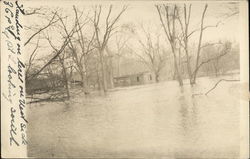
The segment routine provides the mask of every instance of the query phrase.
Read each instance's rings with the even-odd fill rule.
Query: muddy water
[[[123,88],[110,91],[106,96],[90,96],[86,98],[82,95],[76,97],[65,103],[61,102],[55,103],[42,103],[29,105],[28,115],[29,119],[28,137],[29,141],[28,152],[29,156],[44,157],[143,157],[190,158],[237,158],[239,154],[239,100],[236,95],[238,87],[236,82],[228,82],[222,83],[213,91],[207,96],[201,94],[212,87],[216,79],[200,79],[199,84],[194,87],[185,84],[181,90],[175,82],[167,82],[156,84]]]

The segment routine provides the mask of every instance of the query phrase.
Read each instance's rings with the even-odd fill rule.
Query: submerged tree
[[[156,5],[157,10],[160,18],[160,21],[164,30],[164,31],[169,43],[170,43],[171,48],[174,59],[174,64],[175,72],[177,76],[177,80],[178,80],[180,86],[184,85],[183,84],[183,80],[182,77],[178,63],[177,50],[177,32],[176,34],[177,28],[176,24],[178,15],[178,10],[177,5],[170,6],[168,5]]]
[[[94,13],[93,21],[93,25],[95,30],[95,35],[96,39],[95,39],[97,44],[96,48],[98,49],[100,60],[101,69],[102,77],[102,88],[105,93],[107,90],[107,75],[105,67],[104,54],[106,47],[110,38],[115,32],[114,30],[118,27],[114,25],[118,22],[118,21],[127,8],[126,6],[123,6],[122,10],[113,18],[112,19],[111,15],[113,8],[112,4],[111,6],[110,4],[107,15],[104,17],[104,21],[105,25],[104,29],[102,30],[100,22],[102,20],[101,16],[103,13],[103,8],[100,4],[99,6],[95,6]]]
[[[171,46],[174,57],[175,68],[180,86],[183,81],[180,81],[181,77],[180,72],[180,68],[177,64],[177,56],[176,52],[178,46],[179,50],[179,57],[180,59],[181,52],[184,51],[186,60],[185,60],[187,71],[188,77],[191,85],[195,84],[200,68],[205,64],[214,60],[219,61],[218,59],[220,58],[230,51],[230,47],[228,41],[224,45],[221,43],[207,43],[204,45],[202,44],[203,42],[204,31],[209,28],[218,27],[221,22],[220,21],[215,25],[204,25],[205,17],[207,10],[208,6],[206,3],[201,14],[200,27],[192,30],[190,28],[192,8],[192,3],[188,6],[184,3],[182,8],[180,4],[179,6],[175,5],[156,5],[157,10],[160,18],[161,23],[166,34],[169,42]],[[209,45],[214,45],[216,44],[224,46],[224,51],[218,53],[215,57],[211,57],[203,62],[201,59],[201,54],[203,49]],[[189,44],[191,37],[195,32],[199,33],[197,42],[196,50],[194,54],[190,54],[190,44]],[[193,60],[190,59],[193,58]]]
[[[149,31],[146,31],[142,26],[142,31],[144,35],[143,41],[142,38],[137,39],[139,40],[138,41],[142,49],[140,50],[143,50],[139,53],[136,53],[134,50],[133,52],[140,60],[141,61],[154,73],[156,82],[159,82],[160,73],[161,71],[164,67],[166,63],[166,60],[167,54],[164,48],[164,47],[161,46],[160,41],[160,35],[158,34],[152,35],[154,34]]]
[[[205,30],[209,28],[216,27],[221,23],[219,22],[215,25],[208,25],[204,26],[205,15],[207,10],[208,6],[209,5],[205,4],[201,17],[200,24],[200,28],[189,31],[191,13],[192,11],[192,4],[189,4],[188,10],[185,3],[183,6],[183,16],[180,15],[180,11],[178,11],[178,21],[181,29],[181,33],[180,44],[183,48],[185,53],[187,65],[187,69],[188,75],[190,82],[191,85],[195,84],[198,73],[200,69],[204,64],[215,60],[215,61],[219,62],[218,58],[220,58],[229,52],[230,48],[229,44],[227,41],[224,45],[220,42],[216,43],[207,43],[203,45],[202,46],[203,35]],[[201,52],[203,52],[203,49],[211,45],[223,45],[225,49],[223,53],[219,52],[221,51],[216,51],[218,52],[215,56],[209,57],[206,61],[202,61],[201,58]],[[194,66],[192,66],[192,64],[190,60],[191,56],[189,53],[190,51],[189,44],[189,40],[191,37],[195,32],[199,32],[199,36],[198,41],[196,54],[194,54]]]

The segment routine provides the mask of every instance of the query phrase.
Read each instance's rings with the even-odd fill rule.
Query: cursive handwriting
[[[25,66],[22,61],[18,58],[18,78],[22,84],[24,80],[24,78],[23,80],[24,76],[24,70]]]
[[[27,119],[25,117],[24,111],[23,111],[25,107],[25,100],[23,99],[21,100],[20,98],[19,102],[19,106],[21,117],[26,123],[28,123]]]
[[[3,20],[7,21],[4,24],[2,33],[3,35],[4,41],[6,45],[6,52],[9,54],[5,56],[8,58],[7,72],[6,70],[5,74],[7,79],[8,86],[5,92],[2,93],[3,97],[7,99],[10,105],[8,109],[10,109],[9,141],[10,146],[15,146],[27,145],[27,140],[26,131],[28,122],[26,118],[25,111],[25,65],[22,59],[22,49],[23,45],[22,38],[22,31],[23,27],[21,19],[21,15],[25,15],[24,7],[21,2],[16,0],[14,4],[14,2],[3,1],[4,11]],[[13,98],[17,94],[17,98]]]
[[[23,5],[19,5],[17,0],[15,3],[16,5],[16,9],[15,20],[16,24],[15,22],[16,26],[16,35],[19,37],[17,37],[20,42],[20,36],[19,38],[20,34],[20,28],[22,28],[24,27],[20,24],[19,19],[19,15],[20,11],[24,16],[25,13],[24,12]]]
[[[17,134],[17,127],[15,125],[15,115],[16,111],[12,106],[10,110],[11,112],[11,120],[10,129],[11,127],[10,132],[10,145],[12,146],[13,141],[15,144],[15,145],[19,146],[19,144],[15,138],[14,136],[18,135]]]
[[[8,40],[6,40],[6,42],[8,49],[11,53],[15,54],[14,48],[12,42]]]
[[[8,100],[11,104],[12,103],[13,89],[17,87],[16,86],[13,82],[12,80],[13,78],[13,74],[16,74],[16,71],[12,67],[10,64],[8,67],[8,81],[7,79],[8,85]]]

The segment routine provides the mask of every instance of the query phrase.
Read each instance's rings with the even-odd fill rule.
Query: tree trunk
[[[82,87],[85,94],[89,94],[89,91],[87,83],[87,79],[85,73],[84,74],[83,69],[80,73],[81,79],[81,83],[82,81],[81,86]]]
[[[67,99],[70,99],[70,95],[69,90],[67,77],[65,72],[64,74],[65,82],[67,96]]]
[[[218,75],[218,70],[217,66],[218,66],[216,62],[216,60],[213,64],[215,73],[216,78]]]
[[[174,47],[175,45],[173,42],[172,44],[171,47],[172,45],[172,50],[174,58],[174,62],[175,72],[176,77],[177,75],[177,79],[178,81],[180,86],[184,85],[183,84],[182,77],[179,71],[178,62],[177,61],[176,52],[174,51],[176,51]]]
[[[108,55],[107,62],[107,67],[105,67],[109,69],[108,70],[109,75],[108,73],[109,77],[108,76],[109,79],[109,86],[111,89],[114,88],[113,75],[113,62],[112,61],[113,57],[109,49],[107,47],[109,46],[106,46],[107,49],[106,50]]]
[[[85,71],[84,75],[85,85],[86,90],[89,92],[89,84],[90,86],[88,76],[87,62],[86,58],[84,58],[84,59],[84,67]]]
[[[204,9],[203,12],[201,20],[201,24],[200,31],[199,40],[197,52],[196,62],[195,66],[195,70],[193,74],[193,79],[192,84],[195,84],[196,83],[196,79],[197,73],[199,69],[198,65],[199,65],[200,54],[201,50],[201,46],[203,34],[203,24],[205,15],[208,5],[206,4]]]
[[[68,85],[68,81],[66,71],[66,69],[64,65],[64,61],[59,57],[62,67],[62,72],[64,80],[64,84],[66,88],[67,99],[70,99],[70,94]]]
[[[174,66],[174,71],[173,78],[171,79],[176,80],[176,68]]]
[[[192,85],[196,84],[196,78],[198,70],[195,70],[191,79],[190,85],[191,84]]]
[[[192,79],[192,74],[190,62],[188,57],[187,62],[187,67],[189,80],[190,84],[192,84],[192,81],[191,83]]]
[[[117,64],[118,62],[117,68],[117,72],[118,70],[117,75],[120,76],[120,57],[118,57]]]
[[[185,51],[187,63],[187,70],[190,84],[192,85],[192,72],[191,67],[189,54],[188,49],[188,40],[186,37],[185,42]]]
[[[100,56],[101,69],[102,75],[102,88],[105,93],[107,90],[107,82],[106,71],[104,61],[104,54],[103,56],[104,52],[103,51],[105,50],[101,49],[99,50]]]
[[[175,59],[175,71],[177,78],[178,81],[180,86],[183,86],[183,83],[182,78],[179,71],[178,65]]]
[[[155,80],[157,84],[159,81],[159,74],[157,73],[155,73]]]
[[[114,88],[113,74],[113,69],[111,65],[110,70],[110,77],[109,75],[110,83],[110,87],[111,89]]]
[[[97,73],[96,71],[97,75],[96,73],[97,77],[98,90],[101,90],[102,84],[100,78],[99,72],[99,68],[97,66]]]

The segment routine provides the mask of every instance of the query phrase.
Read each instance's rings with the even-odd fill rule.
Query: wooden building
[[[123,61],[125,62],[121,62],[119,67],[115,67],[120,69],[114,69],[114,86],[117,87],[129,86],[136,85],[140,85],[144,84],[153,83],[155,82],[155,78],[154,75],[147,66],[143,63],[139,61],[137,61],[133,59],[127,59]]]
[[[127,75],[116,77],[114,77],[114,83],[115,87],[121,87],[126,86],[139,85],[151,83],[154,83],[155,82],[154,78],[155,79],[153,74],[147,71],[145,72],[144,72],[133,74]]]

